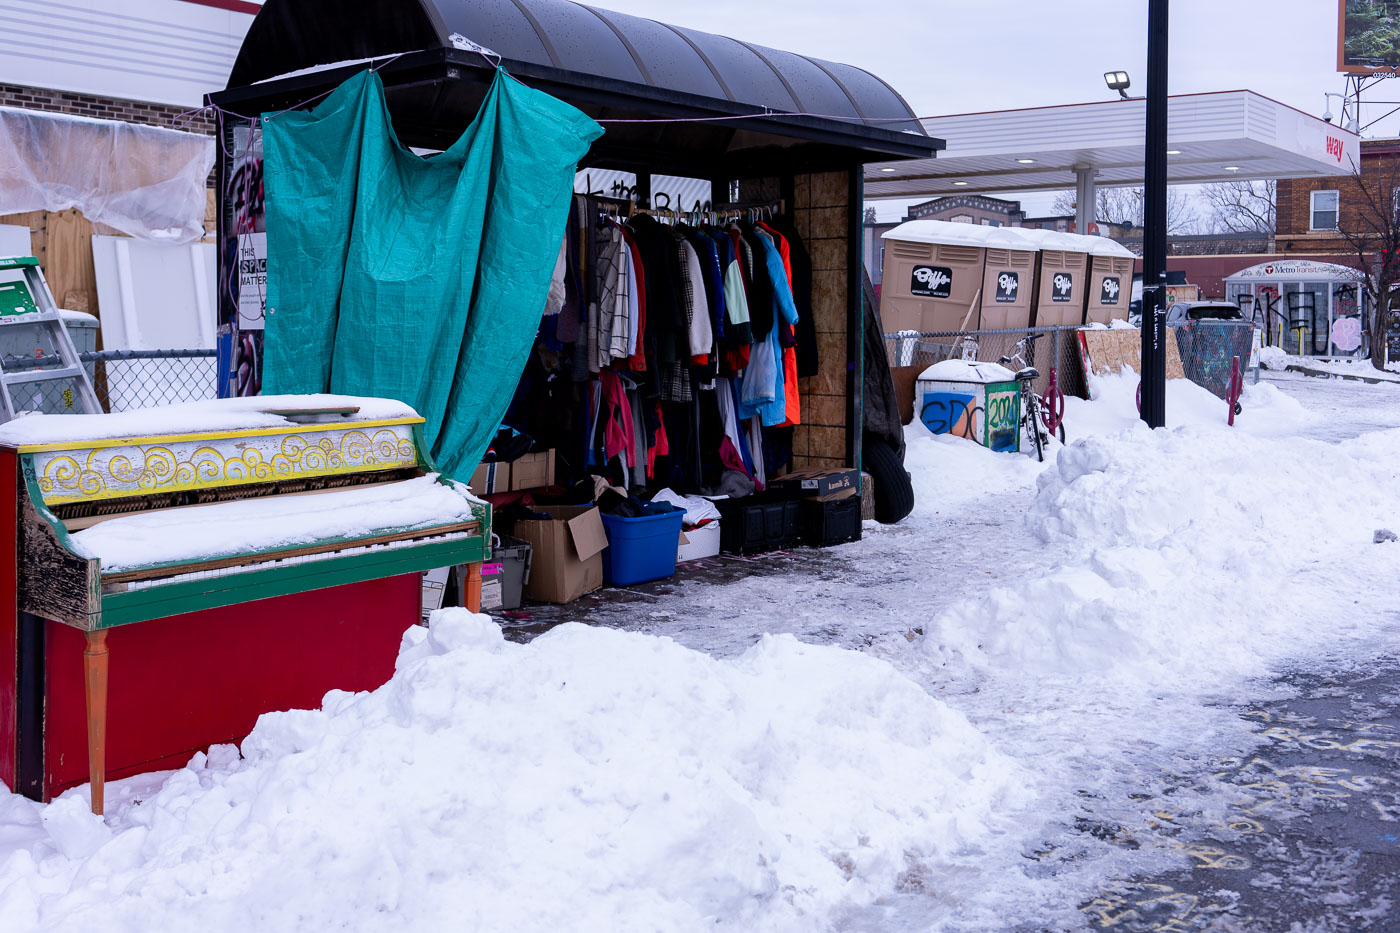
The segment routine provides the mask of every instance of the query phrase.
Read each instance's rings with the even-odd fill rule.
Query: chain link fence
[[[1005,364],[1014,371],[1031,365],[1041,372],[1034,384],[1036,391],[1043,394],[1048,387],[1050,366],[1056,367],[1059,386],[1068,395],[1087,397],[1076,334],[1079,328],[1072,326],[960,332],[937,332],[923,333],[908,331],[884,335],[891,366],[915,366],[921,369],[946,359],[960,359],[969,353],[973,359],[985,362],[997,362],[1002,358],[1020,355],[1020,359]],[[1021,346],[1021,341],[1034,333],[1040,338]]]
[[[1013,371],[1030,365],[1040,371],[1034,383],[1036,391],[1043,394],[1048,386],[1050,366],[1056,367],[1059,386],[1067,395],[1088,398],[1078,333],[1083,328],[1072,326],[962,332],[902,332],[884,335],[891,367],[912,366],[923,368],[946,359],[970,357],[983,362],[998,362],[1004,357],[1021,357],[1006,364]],[[1242,370],[1248,367],[1255,325],[1247,321],[1215,321],[1211,319],[1168,328],[1168,376],[1189,378],[1218,396],[1225,397],[1233,356],[1239,355]],[[1122,360],[1136,370],[1139,364],[1136,358]],[[1032,334],[1042,335],[1031,343],[1020,343]],[[1176,357],[1180,359],[1180,372],[1174,366]],[[1134,343],[1134,352],[1140,354],[1140,344]]]
[[[81,353],[80,358],[102,406],[107,412],[119,412],[216,398],[216,350],[192,349],[187,350],[111,350]],[[65,379],[11,385],[11,395],[17,410],[54,414],[74,413],[81,410],[75,380]],[[7,374],[41,371],[61,367],[61,360],[56,354],[39,357],[5,356],[0,363]]]

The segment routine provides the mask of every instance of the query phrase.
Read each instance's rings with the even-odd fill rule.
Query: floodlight
[[[1130,99],[1127,90],[1131,85],[1130,79],[1126,71],[1112,71],[1104,74],[1105,80],[1110,90],[1117,90],[1123,99]]]

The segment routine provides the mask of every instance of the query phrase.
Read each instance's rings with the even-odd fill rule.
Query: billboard
[[[1400,70],[1400,0],[1339,0],[1338,37],[1338,70],[1346,73],[1365,74]]]

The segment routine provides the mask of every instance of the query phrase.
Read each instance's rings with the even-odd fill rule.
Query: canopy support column
[[[1096,186],[1095,179],[1098,171],[1091,166],[1076,165],[1074,169],[1076,177],[1076,220],[1075,233],[1086,235],[1091,234],[1091,226],[1095,221]]]

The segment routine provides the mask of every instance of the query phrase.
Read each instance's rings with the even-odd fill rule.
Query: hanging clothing
[[[635,236],[630,227],[623,226],[622,230],[624,241],[628,244],[632,258],[630,269],[637,285],[631,294],[636,304],[636,313],[630,327],[630,351],[627,363],[630,369],[637,372],[644,372],[647,368],[644,336],[647,325],[647,278],[641,250]]]
[[[721,232],[713,232],[710,237],[717,249],[729,334],[732,344],[746,346],[752,342],[748,305],[740,263],[735,255],[733,241]]]
[[[566,287],[565,283],[567,275],[568,235],[566,230],[566,235],[561,238],[559,250],[556,260],[542,317],[555,316],[559,314],[563,307],[566,297]]]
[[[711,352],[714,338],[710,320],[710,312],[706,294],[703,269],[694,246],[677,231],[677,246],[685,263],[683,291],[685,297],[689,353],[691,358],[706,356]]]
[[[782,215],[769,219],[768,225],[779,232],[788,242],[792,276],[791,283],[794,302],[798,312],[795,340],[796,348],[796,369],[798,377],[810,377],[818,374],[820,362],[812,304],[813,294],[813,274],[811,257],[789,217]]]
[[[635,429],[631,405],[627,398],[620,377],[614,372],[606,369],[600,376],[603,415],[605,427],[604,434],[604,449],[607,462],[618,456],[623,455],[628,466],[634,466],[636,462]]]
[[[765,427],[775,427],[788,419],[787,393],[788,389],[783,360],[783,347],[778,336],[784,324],[797,324],[797,308],[792,302],[792,294],[787,285],[787,272],[783,265],[783,259],[769,235],[760,230],[753,234],[762,250],[770,284],[773,303],[774,327],[755,352],[755,356],[763,356],[767,353],[773,354],[773,366],[770,371],[765,359],[763,368],[764,378],[773,378],[770,400],[757,405],[757,412]],[[754,368],[753,357],[750,357],[749,367]],[[791,391],[798,389],[795,379]]]

